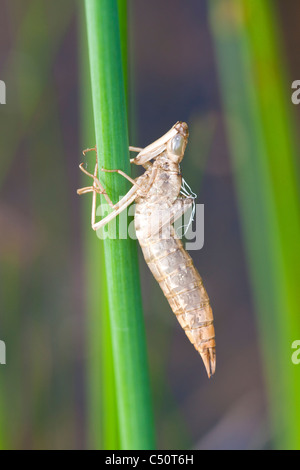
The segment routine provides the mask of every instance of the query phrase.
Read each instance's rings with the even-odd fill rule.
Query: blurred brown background
[[[90,224],[90,215],[75,191],[82,183],[78,168],[83,147],[93,146],[95,142],[81,142],[79,50],[81,10],[75,0],[54,1],[36,0],[0,0],[0,77],[7,85],[7,104],[0,107],[0,270],[0,337],[7,345],[7,366],[0,366],[0,412],[3,418],[3,441],[12,448],[84,448],[89,447],[86,426],[86,389],[85,378],[87,355],[84,299],[83,224]],[[214,52],[205,1],[136,1],[130,0],[131,81],[134,86],[135,128],[130,130],[136,140],[131,145],[144,146],[161,136],[179,119],[190,125],[190,138],[182,168],[186,180],[205,207],[205,242],[203,250],[190,252],[209,293],[214,313],[217,339],[217,373],[209,381],[198,355],[187,340],[144,261],[140,258],[146,328],[159,448],[268,448],[273,437],[268,424],[267,403],[254,313],[224,124]],[[300,78],[300,61],[298,52],[300,3],[275,1],[284,40],[289,88],[292,80]]]

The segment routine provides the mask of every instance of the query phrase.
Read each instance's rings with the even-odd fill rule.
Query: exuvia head
[[[189,132],[188,131],[188,125],[184,122],[178,121],[173,127],[177,132],[175,136],[171,138],[167,145],[167,149],[170,159],[176,163],[180,163],[183,158],[188,139]]]
[[[167,133],[157,140],[151,144],[147,146],[132,160],[135,164],[139,165],[143,165],[147,162],[157,157],[167,150],[170,160],[177,164],[182,160],[187,142],[188,136],[188,127],[186,123],[178,121]]]

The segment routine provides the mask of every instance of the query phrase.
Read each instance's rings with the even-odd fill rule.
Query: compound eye
[[[172,139],[171,144],[171,149],[172,153],[179,156],[183,155],[185,147],[185,139],[181,135],[177,135]]]

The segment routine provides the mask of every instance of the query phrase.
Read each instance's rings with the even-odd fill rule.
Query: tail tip
[[[207,349],[200,353],[206,369],[208,377],[209,378],[213,375],[214,375],[216,368],[216,356],[215,349],[216,348],[212,347]]]

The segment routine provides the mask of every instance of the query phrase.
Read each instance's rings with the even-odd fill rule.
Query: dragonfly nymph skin
[[[155,224],[160,227],[162,223],[156,222],[166,220],[165,214],[177,212],[183,213],[192,204],[193,200],[180,195],[182,180],[179,164],[184,154],[179,153],[177,162],[174,154],[170,162],[170,150],[167,150],[156,158],[151,168],[146,169],[150,180],[151,176],[150,172],[155,172],[155,176],[144,194],[136,198],[135,223],[136,232],[145,260],[167,299],[173,312],[190,340],[202,357],[209,377],[214,374],[216,365],[215,342],[215,335],[213,323],[213,316],[208,296],[200,276],[190,256],[185,250],[180,239],[175,236],[175,231],[171,223],[167,224],[159,230],[155,231]],[[176,128],[183,141],[183,146],[179,148],[184,152],[188,136],[188,129],[186,123],[178,123]]]
[[[135,212],[135,229],[145,260],[167,299],[171,308],[189,339],[201,356],[209,377],[215,373],[216,365],[215,336],[212,311],[207,293],[203,285],[202,279],[194,265],[191,257],[185,250],[181,241],[176,235],[173,223],[191,207],[194,201],[194,196],[189,197],[182,193],[182,179],[180,167],[180,163],[183,158],[188,139],[188,125],[183,122],[177,122],[169,132],[153,143],[143,149],[130,148],[140,153],[130,162],[139,165],[143,165],[146,171],[133,181],[134,186],[118,204],[112,205],[114,212],[99,222],[95,222],[95,215],[92,213],[92,226],[95,231],[108,222],[135,200],[136,205]],[[97,167],[94,174],[93,195],[95,199],[97,191],[103,194],[109,199],[96,175]],[[79,190],[79,194],[90,191],[90,187]]]

